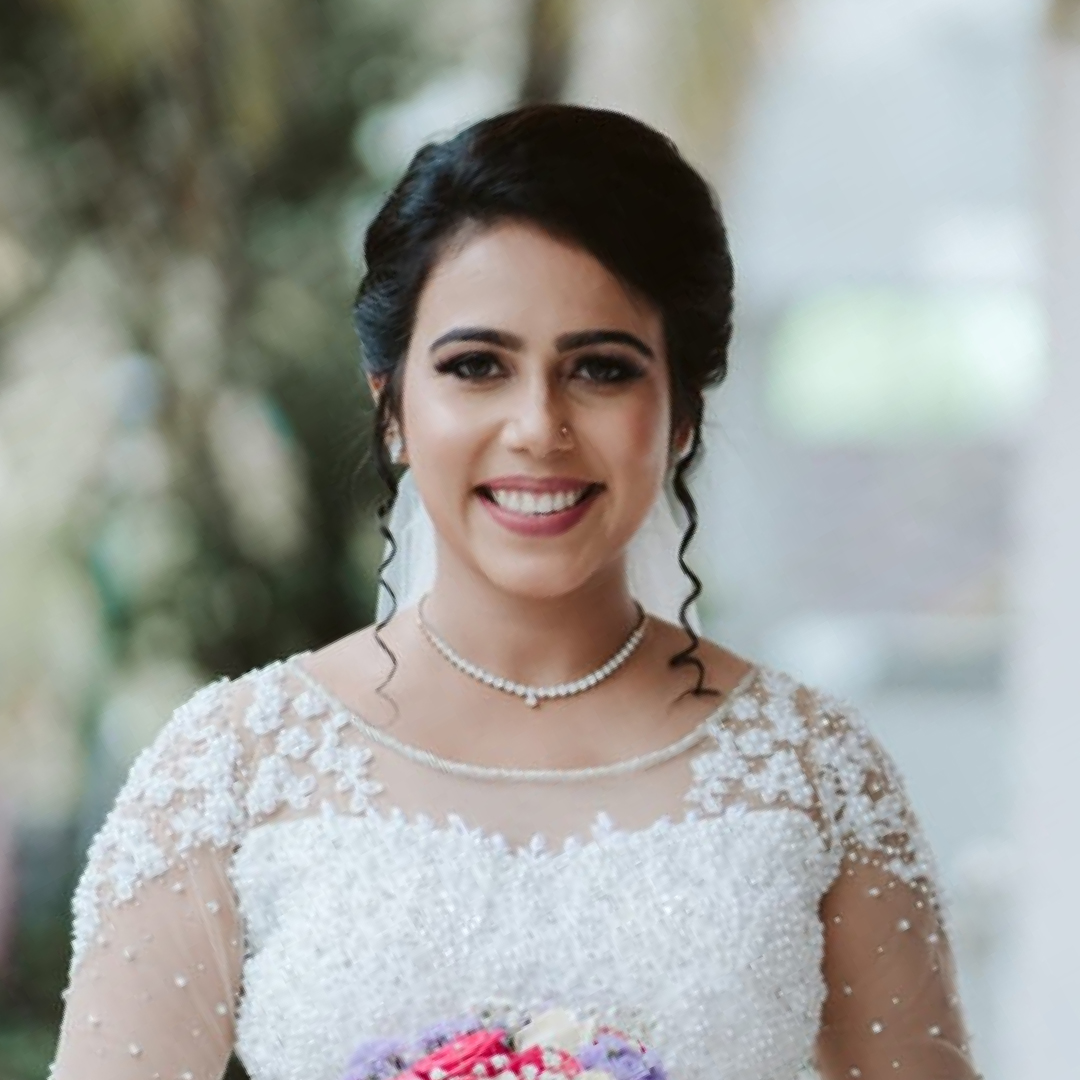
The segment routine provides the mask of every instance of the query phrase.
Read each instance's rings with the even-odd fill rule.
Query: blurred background
[[[1080,755],[1069,683],[1075,644],[1079,388],[1071,370],[1080,341],[1073,300],[1080,280],[1080,2],[1071,0],[798,0],[5,0],[0,6],[0,1080],[43,1080],[55,1041],[68,953],[68,900],[85,851],[134,755],[197,685],[333,639],[370,620],[380,545],[372,511],[381,492],[365,459],[369,416],[348,316],[363,232],[380,200],[419,144],[523,100],[568,100],[624,109],[666,130],[718,188],[730,228],[740,283],[732,376],[712,402],[707,458],[695,482],[705,524],[693,558],[707,585],[703,621],[726,644],[855,700],[898,761],[940,860],[977,1059],[989,1080],[1078,1074],[1067,1036],[1079,1018],[1076,814],[1068,799]]]

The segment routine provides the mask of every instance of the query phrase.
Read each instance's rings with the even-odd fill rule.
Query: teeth
[[[516,513],[538,516],[561,512],[571,507],[581,500],[587,489],[583,487],[575,491],[566,491],[554,493],[537,493],[512,489],[492,489],[493,499],[499,506]]]

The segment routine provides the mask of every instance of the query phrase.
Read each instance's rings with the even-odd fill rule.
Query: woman
[[[925,846],[889,762],[849,710],[781,675],[749,664],[693,631],[694,574],[671,586],[696,516],[684,479],[700,448],[704,390],[725,376],[733,280],[724,229],[707,186],[663,137],[621,114],[548,105],[499,116],[420,152],[370,228],[355,318],[377,411],[374,453],[393,492],[405,474],[391,526],[390,609],[381,622],[320,650],[205,689],[181,709],[137,763],[93,849],[75,900],[75,951],[56,1078],[217,1078],[234,1046],[254,1079],[335,1080],[361,1040],[407,1033],[491,1002],[526,1008],[551,1001],[646,1034],[679,1080],[788,1080],[813,1063],[826,1078],[973,1078]],[[670,491],[692,524],[671,540]]]

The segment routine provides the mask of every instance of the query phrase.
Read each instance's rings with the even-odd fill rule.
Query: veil
[[[627,565],[631,593],[648,613],[678,623],[680,607],[687,593],[688,583],[679,565],[678,552],[681,535],[671,498],[665,486],[630,544]],[[382,577],[393,592],[399,608],[415,604],[434,584],[437,558],[435,531],[410,471],[406,470],[401,479],[389,523],[396,549]],[[376,617],[380,622],[390,615],[393,607],[390,593],[380,585]],[[695,631],[701,631],[696,605],[688,609],[688,618]],[[392,553],[389,541],[384,552],[384,559]]]

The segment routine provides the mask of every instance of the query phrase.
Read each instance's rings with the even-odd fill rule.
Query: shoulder
[[[341,745],[340,732],[347,721],[336,704],[313,683],[304,682],[301,654],[263,666],[235,679],[219,679],[204,686],[174,710],[150,745],[135,760],[106,820],[91,843],[73,902],[76,959],[97,935],[103,906],[116,906],[132,900],[143,885],[209,855],[214,861],[227,857],[251,828],[281,810],[305,812],[313,807],[319,776],[327,776],[337,797],[347,799],[351,810],[362,812],[376,787],[367,775],[367,760],[359,750]]]
[[[732,675],[728,673],[728,685],[732,687],[721,707],[724,716],[738,722],[765,728],[779,741],[798,747],[846,746],[850,748],[874,742],[861,714],[855,705],[827,691],[801,681],[796,676],[763,663],[736,658],[738,665],[727,664],[723,670],[739,675],[732,685]],[[703,659],[711,654],[729,657],[734,655],[711,642],[703,642]]]
[[[806,683],[791,674],[740,655],[711,639],[700,637],[693,654],[703,667],[703,684],[718,695],[717,719],[732,735],[751,730],[756,731],[743,742],[798,750],[802,756],[821,761],[846,754],[849,758],[883,757],[883,753],[870,733],[857,707],[828,691]],[[657,653],[670,657],[687,648],[688,640],[683,628],[656,618]]]
[[[898,811],[898,803],[904,799],[902,782],[891,758],[869,729],[857,706],[766,664],[751,664],[740,682],[721,703],[715,718],[716,736],[724,743],[738,748],[741,756],[759,759],[755,768],[779,768],[782,760],[787,773],[798,770],[814,790],[816,800],[831,817],[849,815],[855,807],[873,808],[887,815]]]
[[[830,843],[846,849],[881,852],[890,871],[907,881],[927,875],[932,860],[916,816],[911,807],[899,771],[854,705],[767,666],[756,666],[744,693],[732,698],[729,713],[734,724],[763,730],[772,752],[800,762],[800,770],[813,790],[815,811]]]
[[[191,776],[210,780],[210,790],[193,785],[205,819],[212,819],[215,808],[228,811],[235,826],[231,835],[234,842],[248,829],[281,814],[305,814],[328,798],[355,814],[366,813],[381,787],[370,776],[372,752],[345,734],[360,718],[326,688],[312,664],[313,653],[300,653],[199,692],[174,715],[169,727],[193,728],[209,733],[194,749],[194,758],[183,770]],[[214,740],[220,740],[220,759],[206,756]],[[190,729],[181,733],[187,747],[192,750]],[[194,719],[185,722],[183,714],[190,713]]]
[[[330,706],[302,700],[308,689],[297,676],[299,656],[266,664],[234,679],[220,678],[201,687],[175,709],[150,744],[137,756],[117,797],[111,818],[157,818],[157,829],[170,835],[180,849],[206,842],[225,847],[251,817],[251,787],[262,763],[280,746],[282,730],[305,713],[327,712]]]
[[[133,776],[172,750],[227,744],[239,755],[252,735],[260,734],[274,725],[273,715],[283,713],[291,697],[285,690],[286,675],[294,660],[285,661],[275,661],[234,678],[221,677],[205,684],[173,710],[153,741],[140,755],[132,769]]]
[[[309,662],[317,654],[302,652],[285,658],[272,661],[234,678],[223,677],[202,686],[174,710],[155,743],[180,741],[201,743],[218,735],[231,735],[249,749],[260,739],[277,731],[295,713],[305,720],[316,712],[324,713],[328,706],[326,695],[309,675]]]

